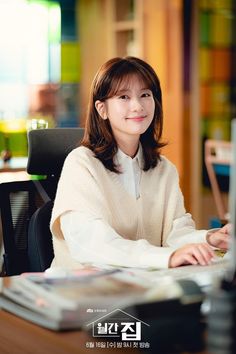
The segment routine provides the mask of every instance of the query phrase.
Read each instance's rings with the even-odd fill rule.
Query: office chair
[[[205,140],[205,163],[208,174],[211,187],[217,211],[219,219],[223,224],[229,221],[229,217],[228,208],[225,202],[221,188],[219,179],[221,176],[229,178],[230,170],[230,166],[232,163],[232,146],[231,142],[226,141],[214,140]]]
[[[52,240],[52,237],[49,226],[50,222],[51,214],[53,206],[53,201],[49,200],[39,208],[35,211],[30,220],[28,230],[28,246],[27,250],[29,271],[34,272],[43,271],[49,267],[51,263],[54,256]]]
[[[2,229],[2,236],[4,249],[3,260],[3,266],[2,275],[16,275],[29,270],[27,251],[27,241],[29,220],[35,211],[42,203],[41,199],[35,191],[34,185],[32,181],[22,181],[18,182],[0,183],[0,205]]]
[[[0,184],[0,207],[2,223],[2,233],[4,249],[4,256],[3,275],[17,275],[23,272],[44,271],[50,264],[53,258],[53,252],[51,234],[49,228],[50,217],[57,186],[64,160],[69,152],[78,145],[83,135],[83,128],[55,128],[53,129],[45,129],[33,130],[28,133],[28,159],[27,172],[30,174],[44,176],[43,179],[15,182],[4,183]]]
[[[45,204],[35,211],[31,218],[29,223],[28,240],[28,253],[29,269],[34,272],[43,271],[49,267],[54,256],[52,242],[52,236],[49,227],[54,198],[58,181],[63,165],[65,159],[69,152],[78,145],[83,136],[84,130],[81,128],[57,128],[53,129],[45,129],[33,130],[28,133],[28,156],[27,173],[34,174],[45,175],[48,184],[45,184],[45,180],[38,180],[34,181],[35,186],[45,203]]]

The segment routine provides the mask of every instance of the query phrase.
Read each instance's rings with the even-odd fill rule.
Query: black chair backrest
[[[78,146],[84,132],[83,128],[57,128],[53,129],[45,129],[33,130],[28,133],[28,159],[27,172],[34,175],[43,175],[47,177],[43,179],[35,181],[31,180],[25,181],[4,183],[0,184],[0,205],[4,251],[4,275],[16,275],[23,272],[36,271],[44,271],[50,264],[53,257],[53,252],[51,235],[49,227],[49,223],[58,180],[65,158],[71,150]]]
[[[44,129],[32,130],[28,132],[28,156],[27,173],[35,175],[59,176],[65,159],[69,152],[77,146],[82,138],[84,133],[84,128],[54,128],[52,129]]]
[[[31,272],[36,272],[43,271],[49,267],[54,256],[53,250],[52,239],[51,233],[49,227],[50,219],[53,205],[53,201],[51,199],[42,206],[35,211],[31,218],[29,223],[28,238],[28,256],[29,268]]]

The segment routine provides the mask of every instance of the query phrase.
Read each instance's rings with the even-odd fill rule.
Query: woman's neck
[[[139,145],[139,141],[137,142],[136,142],[132,144],[128,143],[130,144],[119,142],[117,143],[120,150],[123,150],[121,151],[132,158],[135,157],[136,154],[138,150]]]

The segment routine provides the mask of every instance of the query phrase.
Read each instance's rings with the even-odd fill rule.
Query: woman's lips
[[[142,121],[146,118],[143,116],[139,116],[137,117],[131,117],[126,119],[134,121],[138,122]]]

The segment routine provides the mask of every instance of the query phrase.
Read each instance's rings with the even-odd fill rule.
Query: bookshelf
[[[119,56],[123,57],[128,55],[142,57],[143,55],[143,0],[107,0],[106,7],[107,5],[110,32],[109,41],[109,49],[108,47],[110,57]]]
[[[199,78],[198,82],[199,94],[199,130],[201,149],[201,155],[203,155],[204,147],[204,143],[207,139],[220,140],[230,140],[230,134],[231,120],[235,114],[234,98],[235,82],[235,75],[233,71],[233,57],[236,45],[234,33],[235,23],[235,5],[233,0],[223,0],[219,1],[201,0],[198,4],[198,40]],[[202,158],[200,167],[202,171],[200,179],[200,191],[199,195],[203,195],[200,202],[201,217],[205,226],[209,226],[209,218],[216,214],[216,210],[210,210],[205,206],[215,203],[205,201],[212,197],[212,194],[206,167]],[[208,215],[208,220],[204,217]]]
[[[218,1],[214,2],[205,0],[200,2],[199,9],[199,70],[200,78],[199,82],[200,88],[200,112],[202,123],[202,129],[204,138],[219,139],[224,139],[229,140],[230,136],[230,122],[233,114],[232,95],[232,89],[234,85],[234,79],[232,73],[232,52],[235,45],[235,39],[233,35],[233,23],[234,13],[233,2],[229,0]]]

